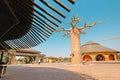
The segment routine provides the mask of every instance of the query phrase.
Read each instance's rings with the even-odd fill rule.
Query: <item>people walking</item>
[[[42,63],[41,62],[41,58],[39,58],[38,64]]]

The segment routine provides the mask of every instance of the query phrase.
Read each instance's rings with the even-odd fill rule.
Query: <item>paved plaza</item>
[[[8,65],[6,76],[4,79],[5,80],[120,80],[120,64],[98,64],[82,65],[72,65],[68,63],[43,63],[41,64],[22,64],[12,65]]]

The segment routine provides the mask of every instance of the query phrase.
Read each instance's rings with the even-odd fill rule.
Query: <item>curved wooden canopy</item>
[[[63,19],[67,16],[64,14],[65,13],[58,10],[60,9],[56,9],[56,6],[52,5],[51,7],[50,2],[47,2],[47,0],[39,0],[39,3],[42,4],[48,8],[52,11],[54,11],[57,15],[61,17],[61,18],[59,18],[52,13],[51,13],[44,8],[33,0],[0,0],[0,50],[5,49],[12,49],[29,48],[41,43],[46,40],[46,39],[50,37],[50,36],[56,29],[62,21],[61,19],[62,17]],[[63,9],[67,11],[66,12],[69,12],[70,10],[70,9],[66,4],[59,0],[52,0],[52,1]],[[70,4],[74,4],[75,1],[73,0],[67,0],[65,1],[72,3]]]
[[[16,52],[16,54],[14,55],[19,56],[40,56],[41,54],[42,53],[38,51],[30,48],[26,48],[28,49],[21,49],[15,50]]]

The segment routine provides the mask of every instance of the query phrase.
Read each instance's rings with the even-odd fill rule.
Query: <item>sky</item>
[[[54,15],[62,19],[62,23],[58,25],[61,27],[61,26],[67,29],[71,28],[71,27],[68,23],[73,16],[76,16],[82,19],[81,20],[76,26],[79,27],[83,26],[84,22],[88,22],[88,24],[90,24],[95,21],[103,21],[103,23],[102,24],[98,24],[90,29],[85,30],[86,34],[82,34],[80,35],[81,45],[85,44],[88,41],[92,41],[100,44],[107,47],[114,49],[118,51],[120,51],[120,39],[116,40],[110,40],[102,42],[99,41],[102,40],[109,38],[119,37],[120,35],[120,4],[119,6],[120,0],[76,0],[76,2],[74,6],[68,3],[66,3],[66,0],[63,0],[63,4],[64,2],[67,6],[71,7],[71,12],[69,13],[67,13],[63,11],[64,13],[66,16],[66,18],[64,19],[61,18],[54,13]],[[39,51],[47,56],[64,57],[70,57],[71,52],[71,48],[70,39],[69,37],[63,37],[64,32],[57,33],[59,32],[54,32],[46,41],[32,48]],[[63,9],[57,8],[60,9],[59,11],[62,11],[62,10]],[[36,0],[36,4],[37,2],[39,0]],[[46,1],[50,1],[52,0],[48,0]],[[43,4],[38,3],[41,5]],[[53,2],[49,3],[52,4],[52,3]],[[45,7],[44,4],[43,7]],[[50,11],[51,13],[53,12],[51,11]],[[56,29],[58,29],[57,27]]]

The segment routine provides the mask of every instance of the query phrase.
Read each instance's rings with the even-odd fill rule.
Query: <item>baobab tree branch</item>
[[[65,29],[64,27],[60,27],[57,31],[56,29],[56,32],[62,32],[60,31],[70,32],[70,29]]]
[[[55,31],[58,32],[64,31],[64,29],[65,28],[61,27],[57,30]]]
[[[56,32],[65,32],[63,35],[63,37],[69,37],[70,36],[69,33],[70,33],[70,29],[65,29],[64,27],[60,27],[57,31],[56,29]]]
[[[93,22],[91,25],[87,26],[87,22],[85,22],[83,27],[78,28],[79,31],[82,31],[86,29],[89,29],[96,25],[96,22]]]
[[[70,37],[70,35],[67,31],[64,35],[63,33],[63,37]]]
[[[69,24],[73,27],[77,26],[75,25],[78,24],[81,19],[74,16],[68,24]]]

